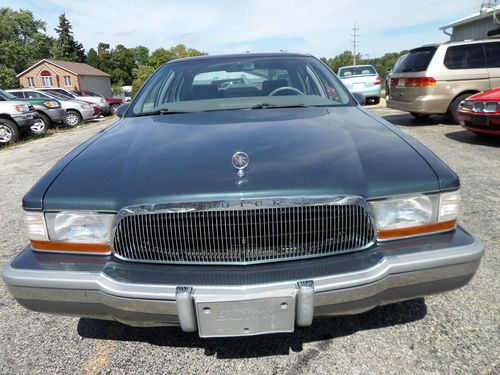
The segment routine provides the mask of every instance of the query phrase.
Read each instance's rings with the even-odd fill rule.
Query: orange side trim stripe
[[[383,240],[417,235],[448,230],[453,229],[456,225],[456,220],[447,221],[427,224],[419,226],[405,228],[401,228],[385,230],[378,231],[377,236],[379,240]]]
[[[103,254],[111,252],[111,245],[107,244],[95,244],[75,243],[67,242],[45,241],[31,240],[31,245],[35,250],[44,251],[76,252],[91,253],[103,253]]]

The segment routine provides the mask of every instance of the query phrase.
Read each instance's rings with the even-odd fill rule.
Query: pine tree
[[[72,26],[64,13],[59,16],[59,23],[55,30],[58,35],[55,45],[54,57],[58,59],[70,61],[81,62],[85,62],[86,57],[85,52],[83,45],[74,39],[72,30]]]

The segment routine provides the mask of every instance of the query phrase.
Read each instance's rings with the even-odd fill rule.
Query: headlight
[[[485,105],[484,111],[487,112],[497,112],[499,107],[499,103],[497,102],[486,102]]]
[[[47,107],[52,108],[56,108],[60,107],[59,103],[56,101],[46,101],[42,103]]]
[[[90,253],[109,254],[111,251],[111,234],[113,222],[115,214],[103,214],[92,212],[70,212],[48,213],[43,214],[38,212],[34,213],[25,211],[24,219],[32,245],[35,250],[49,251]]]
[[[426,234],[440,232],[455,228],[458,215],[459,203],[459,191],[456,191],[447,193],[428,195],[421,194],[413,196],[388,198],[383,200],[370,202],[375,218],[375,222],[377,229],[377,236],[379,240],[386,240],[409,237]]]
[[[101,103],[106,104],[107,104],[107,101],[104,99],[100,99]]]
[[[29,106],[25,104],[21,104],[23,105],[17,105],[13,106],[14,110],[17,112],[28,112],[29,110]]]
[[[91,109],[91,106],[87,105],[88,104],[84,104],[80,106],[80,108],[85,109]]]

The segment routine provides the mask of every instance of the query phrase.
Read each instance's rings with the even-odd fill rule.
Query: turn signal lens
[[[27,211],[23,211],[23,220],[28,236],[30,240],[48,240],[48,236],[47,234],[45,221],[43,212]]]
[[[94,244],[74,243],[66,242],[44,241],[31,240],[31,244],[34,249],[39,251],[60,252],[83,253],[91,253],[103,255],[111,254],[111,244]]]
[[[450,230],[455,228],[456,224],[456,220],[450,220],[450,221],[427,224],[413,227],[401,228],[394,229],[390,230],[381,230],[377,232],[377,236],[379,240],[386,240],[402,238],[415,236],[419,235],[428,234]]]
[[[440,199],[439,216],[438,220],[442,222],[443,221],[456,220],[459,214],[460,200],[460,191],[455,191],[451,192],[440,194]]]
[[[59,103],[56,101],[45,101],[43,104],[48,107],[51,108],[55,108],[59,107]]]

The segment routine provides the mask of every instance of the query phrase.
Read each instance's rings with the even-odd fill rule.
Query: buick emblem
[[[232,163],[235,168],[238,169],[238,176],[243,178],[244,174],[243,169],[247,167],[249,163],[249,157],[246,153],[242,152],[236,152],[232,157]]]

